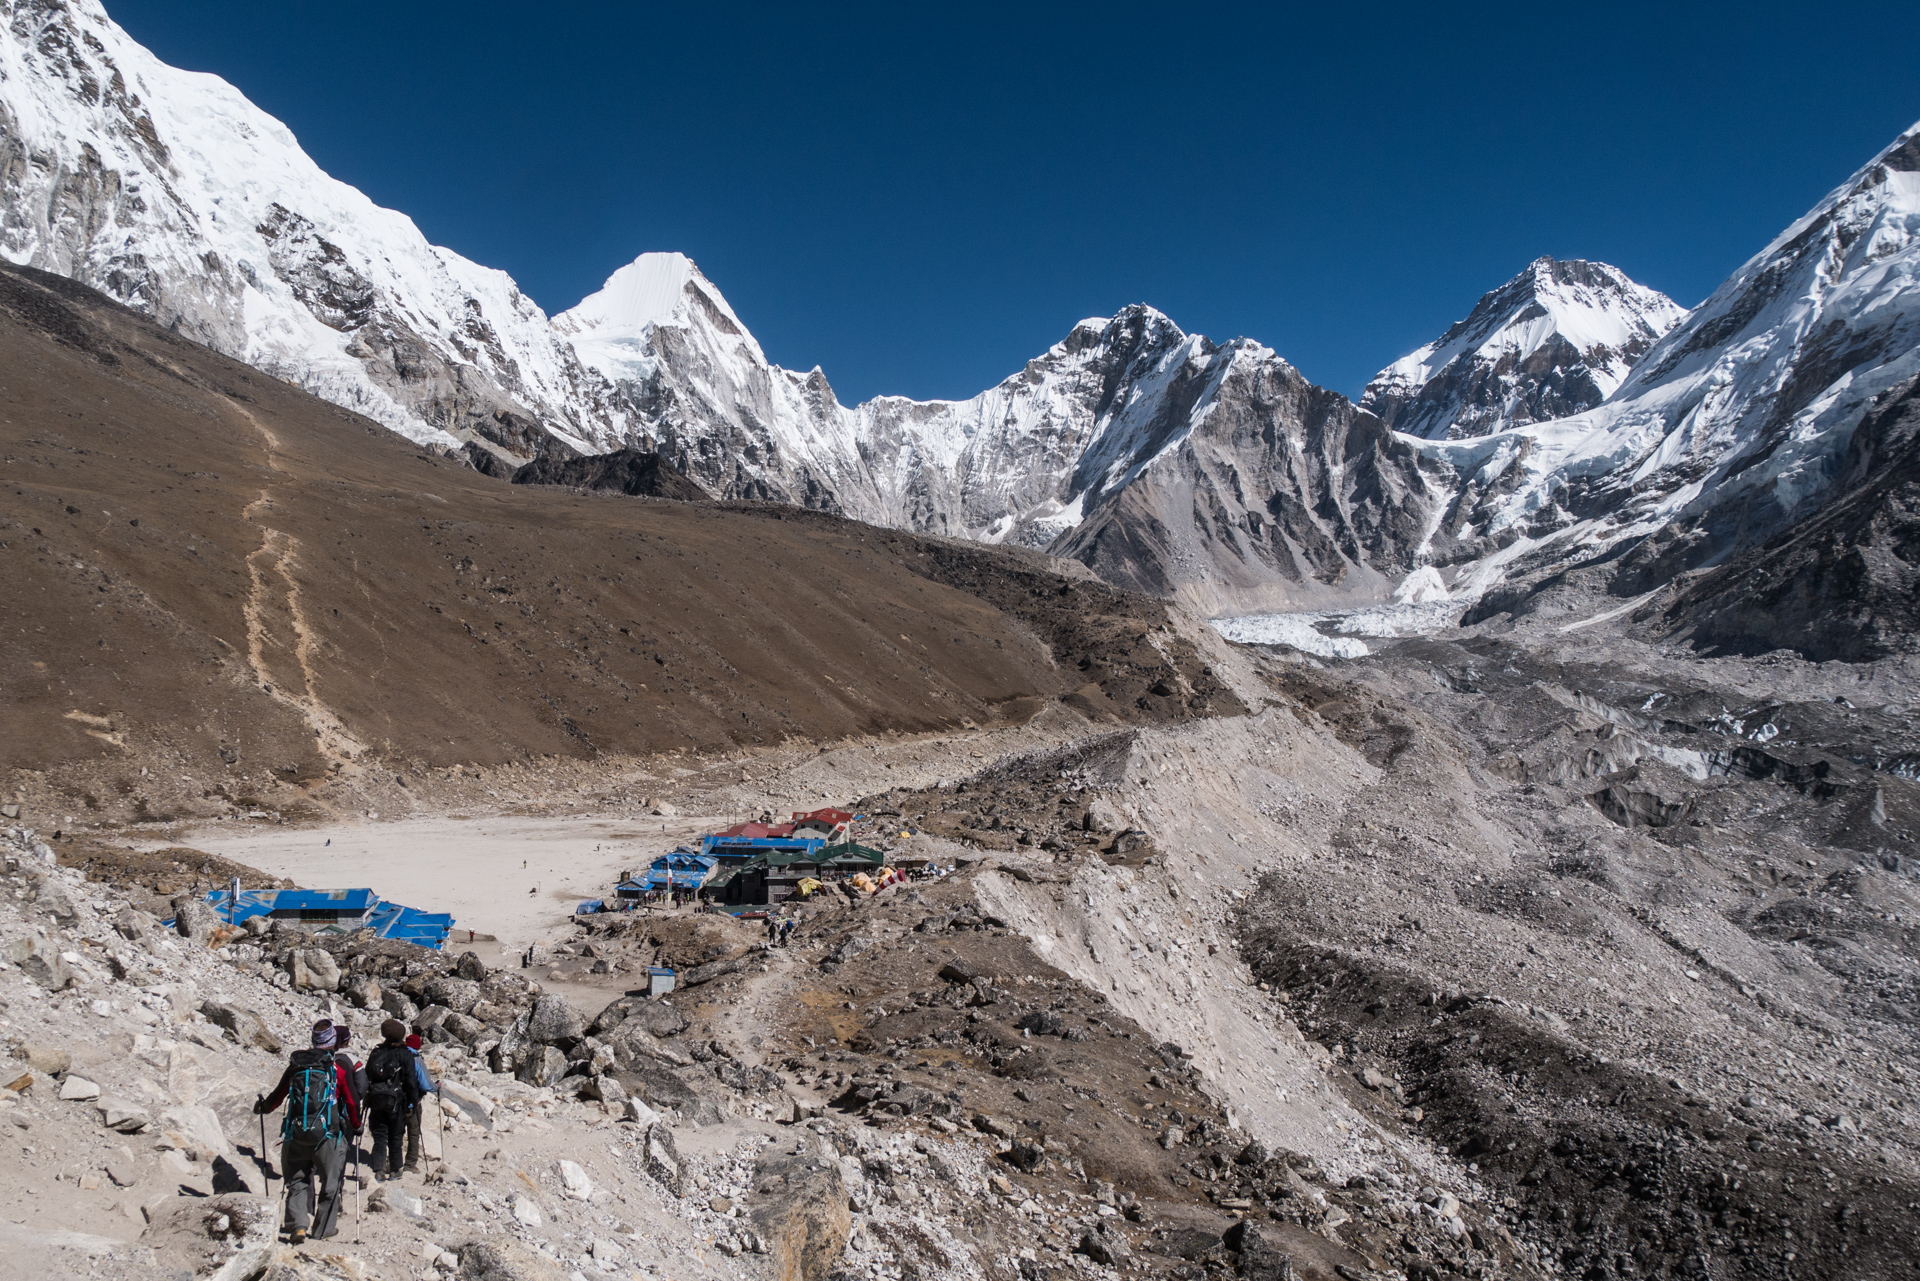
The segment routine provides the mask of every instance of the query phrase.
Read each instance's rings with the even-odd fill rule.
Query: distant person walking
[[[785,947],[789,945],[795,922],[792,918],[786,918],[781,924],[779,938],[780,946]]]
[[[282,1127],[282,1165],[287,1191],[286,1212],[289,1243],[299,1246],[310,1234],[323,1240],[336,1234],[348,1142],[358,1139],[362,1120],[351,1082],[351,1069],[334,1060],[337,1029],[327,1020],[322,1020],[312,1029],[310,1049],[293,1052],[284,1074],[270,1095],[255,1100],[254,1111],[264,1116],[286,1103],[287,1110]]]

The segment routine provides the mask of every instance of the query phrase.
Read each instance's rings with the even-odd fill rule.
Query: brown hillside
[[[661,502],[505,484],[161,329],[83,287],[43,272],[0,268],[0,572],[8,586],[0,616],[0,770],[34,772],[96,810],[136,810],[148,777],[218,779],[226,797],[273,784],[307,785],[368,760],[489,764],[541,756],[721,748],[1022,718],[1060,697],[1099,719],[1175,719],[1231,704],[1189,647],[1171,636],[1164,604],[1054,575],[1035,557],[920,539],[811,513]]]

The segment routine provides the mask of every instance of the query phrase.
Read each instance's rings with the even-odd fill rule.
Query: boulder
[[[763,1149],[754,1169],[749,1214],[761,1246],[770,1257],[776,1281],[823,1281],[835,1271],[852,1228],[848,1197],[838,1153],[817,1136],[802,1132],[804,1136],[793,1148],[784,1143]]]
[[[527,1084],[539,1087],[546,1087],[556,1084],[565,1076],[568,1069],[568,1061],[562,1052],[551,1046],[542,1046],[531,1052],[516,1074],[517,1078]]]
[[[130,941],[140,941],[146,937],[152,919],[147,913],[141,912],[129,905],[122,904],[112,918],[113,929],[124,938]]]
[[[459,1013],[469,1013],[481,998],[481,986],[479,982],[441,974],[429,980],[422,990],[423,999]]]
[[[218,1116],[212,1108],[205,1105],[181,1105],[164,1109],[159,1120],[164,1129],[187,1140],[193,1148],[205,1157],[230,1154],[232,1149]]]
[[[451,1011],[441,1023],[442,1027],[462,1044],[472,1044],[486,1029],[486,1024],[466,1014]]]
[[[453,1012],[448,1007],[437,1004],[430,1004],[421,1009],[413,1020],[414,1027],[423,1034],[441,1025]]]
[[[461,955],[456,966],[456,974],[459,979],[482,984],[488,976],[487,968],[474,952],[469,951]]]
[[[482,998],[467,1015],[490,1028],[503,1028],[511,1024],[520,1012],[514,1005],[493,1002]]]
[[[64,1100],[75,1101],[86,1101],[98,1099],[101,1093],[101,1086],[90,1080],[78,1076],[68,1075],[62,1085],[58,1097]]]
[[[329,992],[337,990],[341,976],[338,964],[329,952],[318,948],[302,948],[291,951],[288,956],[287,969],[293,988],[298,991],[314,991]]]
[[[343,990],[348,1002],[357,1008],[364,1009],[381,1008],[383,993],[379,983],[369,975],[362,974],[354,976],[348,980]]]
[[[530,1248],[509,1237],[495,1236],[461,1244],[457,1250],[459,1281],[566,1281],[566,1273]]]
[[[586,1021],[581,1012],[563,997],[555,993],[547,993],[538,999],[529,1013],[527,1031],[530,1040],[543,1045],[551,1045],[576,1039],[585,1033]]]
[[[974,965],[959,958],[955,959],[942,966],[938,973],[940,978],[952,983],[969,984],[980,975],[980,971]]]
[[[68,963],[61,957],[59,947],[44,932],[36,931],[13,941],[8,950],[8,959],[31,979],[52,991],[62,990],[74,984],[75,975]]]
[[[578,1078],[580,1082],[578,1097],[586,1100],[607,1103],[624,1103],[629,1101],[625,1087],[613,1075],[589,1075]]]
[[[1074,1251],[1101,1265],[1116,1268],[1124,1267],[1131,1259],[1131,1252],[1119,1234],[1109,1236],[1096,1227],[1084,1233]]]
[[[1046,1158],[1045,1150],[1039,1145],[1016,1140],[1003,1158],[1011,1165],[1024,1172],[1031,1173],[1039,1168]]]
[[[427,1216],[427,1207],[424,1200],[407,1192],[396,1183],[385,1183],[377,1186],[366,1202],[366,1209],[372,1212],[393,1212],[415,1220],[424,1220]]]
[[[492,1117],[495,1106],[492,1100],[471,1087],[455,1080],[443,1079],[440,1083],[440,1096],[443,1102],[454,1106],[465,1120],[488,1129],[492,1128]]]
[[[640,1099],[629,1096],[625,1099],[623,1107],[623,1119],[648,1127],[657,1124],[665,1124],[666,1118]]]
[[[137,1241],[149,1258],[147,1274],[201,1277],[208,1281],[236,1281],[265,1274],[272,1259],[277,1222],[276,1205],[269,1199],[231,1192],[208,1197],[200,1196],[163,1199],[143,1207],[150,1220]],[[153,1266],[155,1254],[169,1261],[168,1268]]]
[[[490,1056],[490,1066],[494,1072],[508,1075],[515,1074],[535,1045],[528,1034],[529,1015],[523,1013],[502,1033]]]
[[[238,1044],[260,1049],[272,1054],[282,1053],[282,1045],[260,1017],[244,1007],[210,1000],[202,1003],[199,1008],[201,1014],[214,1024],[222,1028]]]
[[[174,927],[177,935],[202,944],[208,943],[215,929],[222,924],[213,908],[201,896],[194,894],[183,894],[169,900],[174,913]]]
[[[724,1123],[727,1116],[723,1097],[669,1069],[657,1067],[651,1070],[631,1074],[621,1080],[631,1094],[657,1111],[671,1114],[680,1123],[702,1127]]]
[[[68,1051],[56,1047],[25,1042],[14,1050],[15,1057],[23,1061],[33,1070],[47,1076],[58,1077],[68,1072],[71,1066],[71,1056]]]
[[[631,1021],[616,1030],[606,1047],[617,1065],[626,1070],[641,1071],[662,1064],[677,1067],[689,1066],[695,1059],[678,1039],[658,1039]]]
[[[1237,1272],[1248,1281],[1293,1281],[1295,1274],[1290,1258],[1262,1233],[1261,1229],[1251,1221],[1242,1219],[1229,1227],[1223,1237],[1225,1246],[1239,1256]]]
[[[63,923],[69,923],[76,917],[76,909],[64,886],[52,877],[45,877],[37,882],[34,904],[37,909],[51,915]]]
[[[823,960],[823,964],[843,965],[875,945],[876,940],[869,937],[854,935],[845,939],[829,954]]]
[[[1064,1024],[1058,1013],[1052,1010],[1039,1010],[1025,1015],[1014,1025],[1019,1029],[1028,1031],[1035,1035],[1058,1035],[1063,1029]]]
[[[671,1130],[664,1124],[656,1122],[648,1127],[642,1145],[642,1166],[646,1173],[665,1186],[677,1196],[685,1196],[685,1168],[678,1154]],[[844,1192],[840,1201],[844,1209],[845,1198]]]
[[[1126,819],[1112,803],[1104,798],[1096,798],[1090,805],[1084,820],[1084,829],[1089,832],[1108,835],[1125,830],[1129,825]]]
[[[118,1096],[105,1096],[95,1100],[95,1107],[101,1114],[103,1124],[121,1133],[132,1134],[145,1130],[151,1123],[151,1115],[132,1101]]]
[[[583,1167],[571,1160],[561,1159],[556,1164],[555,1169],[561,1180],[563,1193],[570,1199],[590,1202],[596,1189]]]
[[[418,1008],[405,992],[394,989],[382,990],[379,1000],[379,1007],[388,1014],[405,1022],[412,1022],[418,1013]]]

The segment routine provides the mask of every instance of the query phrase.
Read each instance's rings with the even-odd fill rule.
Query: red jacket
[[[360,1130],[362,1122],[348,1069],[336,1061],[333,1065],[336,1076],[336,1092],[351,1129]],[[269,1113],[277,1109],[283,1101],[289,1088],[294,1069],[293,1065],[289,1063],[280,1081],[273,1091],[259,1106],[261,1113]]]

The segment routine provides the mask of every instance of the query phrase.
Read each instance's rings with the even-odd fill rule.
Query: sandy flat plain
[[[470,930],[497,938],[501,953],[517,953],[536,939],[547,940],[581,900],[608,896],[621,870],[640,870],[662,853],[717,826],[713,817],[523,817],[494,815],[467,817],[446,815],[375,822],[340,823],[298,828],[213,825],[178,834],[180,841],[313,888],[370,886],[383,898],[424,910],[452,912],[456,921],[455,944]]]

